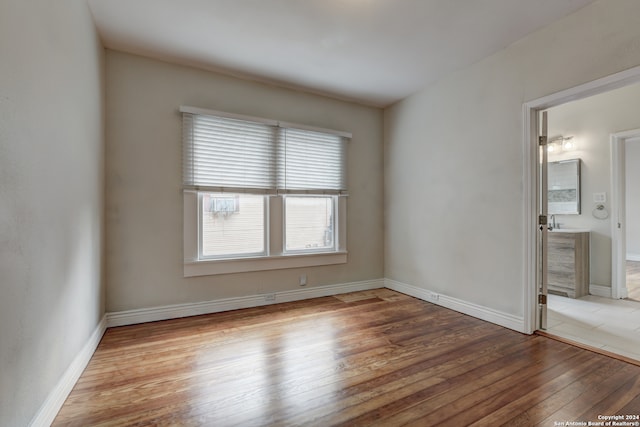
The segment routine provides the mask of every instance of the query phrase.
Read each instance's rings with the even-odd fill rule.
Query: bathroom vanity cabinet
[[[590,233],[586,231],[556,230],[548,233],[548,293],[575,298],[579,298],[588,294],[589,290],[589,241]]]

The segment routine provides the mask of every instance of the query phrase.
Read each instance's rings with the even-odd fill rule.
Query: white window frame
[[[266,230],[270,237],[268,241],[269,254],[264,256],[211,259],[200,259],[198,245],[199,232],[198,227],[198,192],[194,190],[184,190],[183,195],[183,212],[184,218],[183,227],[184,269],[184,277],[189,277],[259,271],[343,264],[347,262],[348,254],[346,244],[347,196],[336,196],[337,202],[335,208],[337,215],[334,219],[336,245],[333,251],[322,252],[284,253],[284,205],[283,196],[270,196],[268,219],[269,226]]]
[[[201,255],[201,198],[197,189],[183,189],[183,231],[184,277],[189,277],[259,271],[343,264],[347,262],[347,194],[333,195],[334,227],[334,246],[330,249],[325,248],[301,251],[285,251],[285,194],[265,194],[265,253],[234,256],[208,257],[204,259]],[[179,111],[223,116],[235,118],[255,120],[256,118],[190,107],[181,107]],[[315,131],[331,133],[350,138],[351,134],[343,132],[288,123],[278,122],[282,125]],[[319,194],[309,193],[308,196],[326,196],[331,194]],[[291,194],[291,196],[297,196],[302,194]]]

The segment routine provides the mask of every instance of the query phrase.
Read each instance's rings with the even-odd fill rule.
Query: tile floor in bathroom
[[[640,361],[640,301],[628,300],[618,300],[590,295],[578,299],[574,299],[550,294],[548,300],[547,332],[558,336],[622,355]]]
[[[579,299],[575,299],[549,294],[547,332],[569,339],[629,357],[640,361],[640,261],[627,261],[627,280],[628,298],[624,300],[617,300],[590,295]]]

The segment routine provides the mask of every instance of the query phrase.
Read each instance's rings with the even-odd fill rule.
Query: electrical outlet
[[[431,292],[428,297],[430,299],[428,300],[434,301],[434,302],[439,300],[439,294]]]
[[[299,285],[302,286],[306,286],[307,282],[307,275],[305,274],[303,274],[299,276]]]
[[[600,193],[593,193],[593,199],[595,203],[602,203],[606,202],[606,193],[604,192]]]
[[[275,293],[271,293],[269,294],[265,294],[264,296],[264,300],[267,302],[275,302],[276,300],[276,295]]]

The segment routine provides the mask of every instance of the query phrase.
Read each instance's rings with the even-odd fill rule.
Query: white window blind
[[[293,128],[281,128],[279,134],[279,145],[277,166],[278,188],[292,194],[299,191],[306,192],[339,193],[347,190],[346,181],[346,138],[337,135]]]
[[[246,120],[239,116],[213,112],[206,114],[202,110],[191,107],[180,107],[183,114],[183,184],[185,188],[221,192],[228,191],[302,193],[321,193],[338,194],[346,192],[346,146],[350,135],[341,132],[327,131],[286,124],[260,119]]]
[[[268,190],[275,188],[275,138],[273,125],[208,115],[183,113],[183,183],[185,187],[211,191]]]

